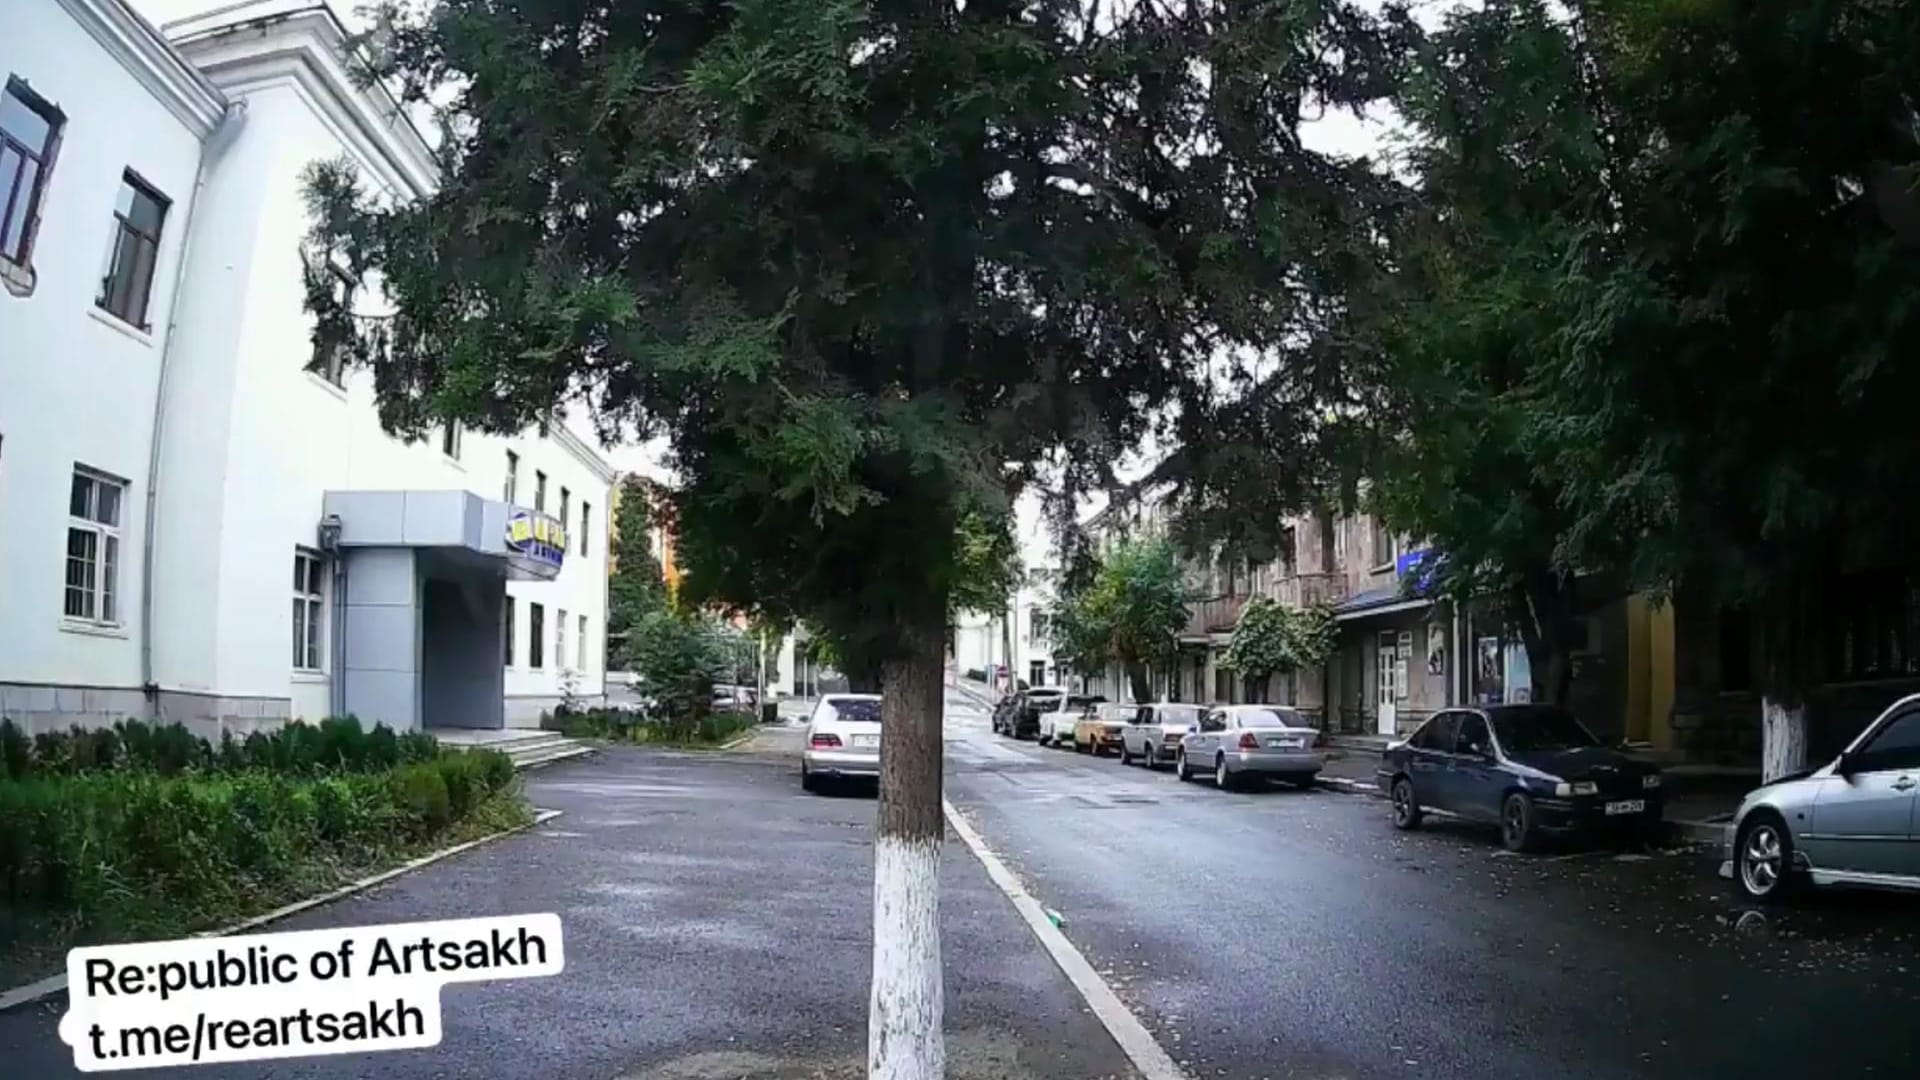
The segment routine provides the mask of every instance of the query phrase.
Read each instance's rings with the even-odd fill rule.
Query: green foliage
[[[138,721],[122,721],[111,728],[85,729],[76,726],[64,732],[41,733],[29,741],[10,720],[0,719],[0,747],[5,779],[21,779],[38,775],[62,775],[113,770],[151,772],[166,776],[189,772],[236,772],[255,769],[290,774],[310,774],[325,771],[378,771],[398,764],[433,761],[443,753],[435,738],[421,731],[397,734],[383,724],[366,731],[354,717],[326,718],[316,725],[294,720],[271,730],[251,732],[242,740],[225,731],[218,746],[193,734],[180,724],[153,725]]]
[[[659,522],[660,508],[655,505],[653,486],[642,477],[630,474],[622,478],[616,512],[613,545],[614,569],[608,583],[608,609],[609,663],[621,668],[632,668],[631,637],[636,627],[649,615],[666,607],[669,601],[661,567],[651,548],[651,534]]]
[[[1387,92],[1396,73],[1390,28],[1343,0],[1091,6],[1068,0],[913,7],[842,0],[751,0],[714,6],[643,0],[612,5],[437,0],[386,12],[372,67],[416,103],[430,96],[447,116],[446,179],[437,194],[403,205],[380,204],[348,165],[322,162],[307,177],[315,226],[309,246],[384,284],[392,319],[355,320],[315,284],[316,340],[374,368],[384,425],[414,435],[447,416],[486,430],[515,430],[579,393],[607,432],[668,435],[679,477],[672,504],[690,601],[810,618],[829,629],[856,669],[899,655],[930,656],[950,605],[974,581],[965,515],[976,505],[1003,505],[1045,459],[1071,494],[1111,479],[1111,461],[1152,431],[1167,444],[1215,439],[1220,402],[1246,389],[1253,369],[1284,371],[1290,391],[1266,412],[1270,447],[1339,389],[1341,350],[1307,340],[1373,242],[1370,221],[1387,185],[1367,164],[1328,161],[1297,138],[1303,110],[1358,108]]]
[[[714,683],[733,679],[737,657],[717,624],[702,617],[662,609],[649,615],[633,630],[630,644],[635,670],[639,673],[663,723],[684,734],[696,728],[709,710]]]
[[[628,711],[605,709],[590,709],[554,718],[557,729],[569,737],[603,739],[622,742],[668,744],[697,747],[709,747],[721,744],[754,727],[758,719],[750,712],[731,710],[710,712],[693,724],[673,724]]]
[[[949,603],[951,612],[1005,612],[1021,578],[1022,564],[1010,514],[975,506],[962,511],[956,524],[955,575]]]
[[[1324,607],[1296,608],[1281,604],[1267,597],[1254,597],[1248,601],[1237,623],[1222,662],[1224,667],[1257,678],[1315,669],[1331,656],[1337,639],[1337,630],[1330,611]]]
[[[358,771],[311,772],[250,768],[231,773],[129,766],[88,770],[39,770],[24,778],[0,779],[0,951],[23,929],[59,924],[61,934],[96,940],[152,932],[185,932],[333,884],[348,872],[390,860],[444,837],[450,827],[511,801],[513,816],[524,819],[510,759],[491,751],[446,752],[430,758]]]
[[[1094,670],[1108,663],[1118,663],[1130,669],[1143,664],[1163,664],[1173,656],[1178,634],[1188,621],[1190,596],[1175,548],[1170,541],[1158,537],[1122,541],[1101,561],[1085,589],[1062,596],[1055,615],[1054,632],[1057,647],[1079,670]]]

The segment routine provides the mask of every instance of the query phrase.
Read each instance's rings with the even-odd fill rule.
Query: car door
[[[1459,714],[1449,711],[1444,711],[1431,717],[1415,734],[1408,747],[1408,768],[1418,802],[1423,806],[1451,810],[1447,768],[1450,763]]]
[[[1146,738],[1147,726],[1153,721],[1154,711],[1151,706],[1139,706],[1134,710],[1128,725],[1122,734],[1125,745],[1129,753],[1143,756],[1146,752]]]
[[[1202,717],[1197,731],[1184,741],[1189,759],[1195,769],[1210,767],[1214,750],[1219,742],[1219,733],[1226,728],[1226,714],[1220,710],[1209,710]]]
[[[1477,712],[1457,712],[1457,727],[1453,752],[1449,759],[1446,791],[1456,813],[1475,818],[1497,820],[1507,776],[1497,757],[1494,742],[1487,719]]]
[[[1914,829],[1915,803],[1920,797],[1920,704],[1913,704],[1877,724],[1868,738],[1840,761],[1844,769],[1820,780],[1808,825],[1796,835],[1816,868],[1860,873],[1920,875]]]

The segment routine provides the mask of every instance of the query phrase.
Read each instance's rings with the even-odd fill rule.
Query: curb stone
[[[294,902],[226,926],[193,933],[189,937],[218,937],[243,932],[353,895],[402,875],[490,842],[533,829],[561,816],[562,811],[536,809],[533,818],[526,824],[503,830],[428,854],[313,897]],[[0,992],[0,1014],[66,990],[68,983],[65,972]]]

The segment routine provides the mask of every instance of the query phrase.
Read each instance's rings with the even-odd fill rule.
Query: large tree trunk
[[[939,867],[944,830],[942,805],[943,619],[936,606],[933,615],[901,628],[900,657],[884,665],[882,751],[875,855],[873,975],[870,998],[868,1072],[869,1080],[937,1080],[944,1076],[943,992],[939,927]]]
[[[1532,701],[1565,706],[1570,696],[1572,673],[1570,642],[1573,638],[1574,605],[1572,576],[1549,571],[1526,574],[1525,583],[1517,588],[1511,602],[1528,656]]]
[[[1135,702],[1149,702],[1153,700],[1146,665],[1141,663],[1130,663],[1125,665],[1126,674],[1129,681],[1132,697]]]
[[[1017,676],[1014,669],[1013,632],[1012,626],[1017,608],[1010,607],[1001,620],[1002,645],[1006,678],[1003,689],[1010,694],[1017,686]]]

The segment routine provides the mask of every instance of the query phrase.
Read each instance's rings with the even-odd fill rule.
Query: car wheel
[[[819,793],[819,783],[815,776],[803,766],[801,773],[801,785],[804,792],[811,793]]]
[[[1508,850],[1517,853],[1531,851],[1537,844],[1534,809],[1531,798],[1523,793],[1516,792],[1507,796],[1502,805],[1501,826],[1502,845]]]
[[[1160,764],[1159,747],[1148,741],[1143,748],[1143,764],[1150,771],[1158,771]]]
[[[1132,754],[1129,745],[1123,739],[1119,752],[1119,763],[1124,766],[1130,766],[1136,763],[1136,759]]]
[[[1792,869],[1793,844],[1790,831],[1778,817],[1769,813],[1755,813],[1743,824],[1736,838],[1734,880],[1741,895],[1752,901],[1765,903],[1777,901],[1791,892],[1797,880]]]
[[[1177,751],[1174,766],[1177,779],[1183,782],[1189,781],[1193,778],[1183,749]]]
[[[1050,745],[1050,740],[1047,734],[1043,731],[1036,733],[1035,741],[1037,746],[1046,747]]]
[[[1396,778],[1390,789],[1390,797],[1393,823],[1397,829],[1408,830],[1417,828],[1422,820],[1423,814],[1418,804],[1410,778],[1404,777]]]
[[[1217,755],[1216,760],[1214,778],[1216,786],[1219,790],[1232,790],[1236,785],[1234,776],[1228,769],[1224,755]]]
[[[1317,785],[1317,781],[1315,775],[1308,774],[1292,778],[1293,785],[1301,790],[1313,790]]]

